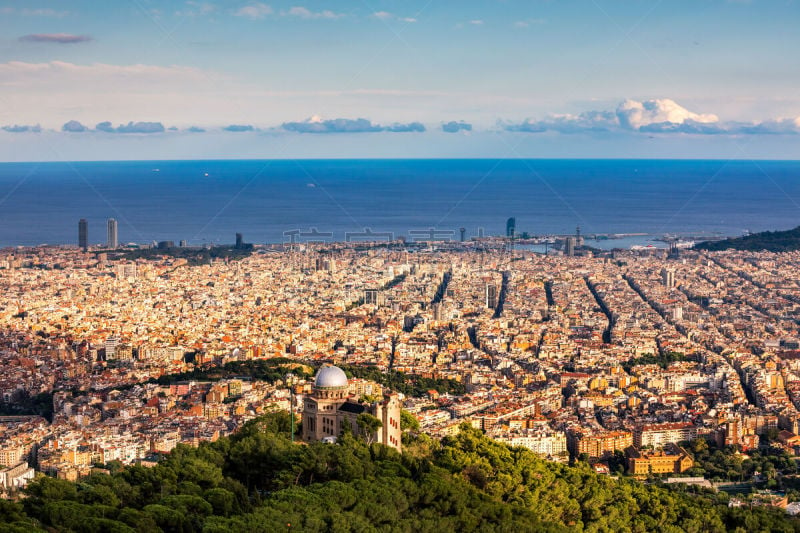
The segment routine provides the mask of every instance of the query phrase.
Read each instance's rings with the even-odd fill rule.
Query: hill
[[[759,251],[782,252],[800,250],[800,226],[793,229],[784,231],[771,231],[756,233],[741,237],[735,238],[730,238],[718,241],[706,241],[695,244],[694,248],[699,250],[718,251],[730,249],[746,251]]]
[[[480,431],[462,425],[461,434],[436,442],[424,436],[405,435],[406,449],[402,455],[382,445],[369,445],[348,434],[336,444],[297,445],[288,440],[288,414],[274,413],[248,423],[235,435],[195,448],[179,446],[154,468],[112,466],[112,474],[95,474],[76,483],[43,476],[30,484],[22,504],[0,501],[0,531],[32,532],[46,530],[85,532],[172,531],[177,532],[344,531],[605,531],[634,532],[657,531],[799,531],[800,523],[778,510],[727,508],[725,494],[679,492],[623,478],[596,475],[584,462],[573,467],[545,462],[526,450],[507,446],[484,437]]]

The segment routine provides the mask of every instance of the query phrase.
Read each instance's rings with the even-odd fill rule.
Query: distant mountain
[[[735,238],[731,238],[718,241],[705,241],[697,244],[693,247],[699,250],[718,251],[730,249],[749,251],[764,251],[779,252],[800,250],[800,226],[793,229],[784,231],[769,231],[751,234],[746,236]]]

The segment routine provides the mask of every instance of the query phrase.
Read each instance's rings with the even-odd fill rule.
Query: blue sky
[[[790,0],[551,1],[543,0],[377,1],[164,1],[62,2],[0,0],[0,160],[189,158],[200,157],[712,157],[797,159],[800,127],[800,74],[794,52],[800,48],[800,4]]]

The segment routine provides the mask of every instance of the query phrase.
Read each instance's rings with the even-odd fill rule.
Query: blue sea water
[[[0,164],[0,246],[77,243],[77,220],[87,218],[91,243],[105,242],[106,218],[117,218],[121,243],[186,239],[190,244],[233,243],[235,232],[242,232],[246,242],[265,243],[287,242],[286,232],[316,230],[333,234],[328,240],[345,240],[346,232],[373,231],[404,235],[432,228],[457,233],[462,226],[470,237],[483,228],[486,234],[504,234],[506,218],[516,217],[517,234],[571,234],[579,224],[583,233],[631,233],[701,235],[740,235],[746,230],[788,229],[800,225],[800,162],[761,161],[635,160],[277,160],[100,162]]]

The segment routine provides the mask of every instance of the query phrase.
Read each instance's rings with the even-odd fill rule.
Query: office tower
[[[662,280],[662,284],[667,288],[672,288],[675,286],[674,271],[665,268],[661,270]]]
[[[180,242],[179,246],[182,248],[188,247],[187,246],[187,242],[184,238],[184,240],[180,240]]]
[[[574,256],[575,250],[576,241],[575,237],[570,236],[566,238],[565,245],[565,255],[570,256]]]
[[[497,307],[497,286],[493,284],[486,284],[486,307],[493,309]]]
[[[580,247],[584,245],[584,239],[582,235],[581,234],[581,226],[577,225],[576,229],[576,233],[575,237],[576,241],[576,246]]]
[[[465,242],[465,238],[466,228],[462,227],[461,227],[459,231],[460,231],[460,242]]]
[[[506,228],[506,237],[511,238],[513,239],[515,235],[515,219],[514,217],[510,217],[507,221]]]
[[[243,234],[241,233],[236,233],[235,248],[240,249],[243,247]]]
[[[482,228],[478,228],[478,237],[481,239],[485,238],[484,237],[484,229]]]
[[[88,221],[85,219],[80,219],[78,226],[78,233],[79,231],[78,242],[79,246],[85,253],[88,249]]]
[[[107,221],[107,248],[112,249],[116,249],[118,246],[118,226],[117,221],[113,218],[109,218]]]

